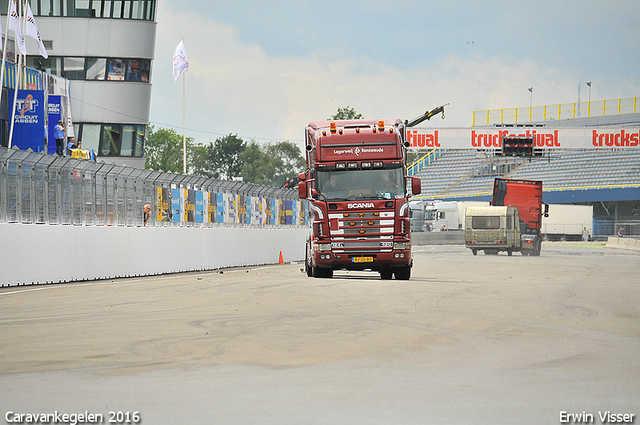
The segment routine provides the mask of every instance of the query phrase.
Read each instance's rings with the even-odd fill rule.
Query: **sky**
[[[158,128],[171,128],[206,145],[230,133],[262,144],[290,140],[302,148],[305,125],[312,121],[329,119],[339,108],[350,107],[368,119],[411,119],[439,105],[446,104],[444,121],[438,115],[420,127],[467,127],[472,123],[473,111],[588,101],[590,80],[591,101],[640,96],[640,0],[495,1],[359,0],[326,1],[284,0],[271,1],[247,0],[158,0],[155,60],[153,65],[150,123]],[[175,82],[171,74],[173,52],[183,39],[189,62],[189,69]]]

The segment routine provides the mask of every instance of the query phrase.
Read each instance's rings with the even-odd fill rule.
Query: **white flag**
[[[24,37],[21,28],[18,15],[15,6],[15,1],[9,0],[11,3],[11,11],[9,19],[8,29],[14,31],[16,39],[19,49],[21,53],[26,55],[27,51]]]
[[[48,58],[48,54],[42,40],[33,16],[29,3],[27,3],[27,11],[26,22],[25,35],[29,36],[38,42],[38,46],[40,55],[45,58]]]
[[[183,41],[182,40],[174,52],[173,59],[173,67],[172,74],[175,81],[179,78],[181,73],[188,68],[189,64]]]

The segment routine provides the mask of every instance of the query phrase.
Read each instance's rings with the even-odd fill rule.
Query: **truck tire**
[[[537,239],[534,245],[534,248],[532,254],[534,256],[540,256],[541,250],[541,240],[539,239]]]
[[[471,249],[473,255],[477,255],[477,249]]]
[[[305,252],[305,270],[308,277],[313,277],[314,275],[314,269],[310,262],[309,255],[309,248],[308,243],[307,241],[307,246]]]
[[[318,278],[332,278],[333,276],[333,269],[328,268],[324,268],[314,267],[313,270],[313,277]]]
[[[405,267],[398,268],[394,270],[395,278],[397,280],[409,280],[411,275],[411,267],[409,266],[403,266]]]
[[[381,270],[379,272],[382,280],[388,280],[392,279],[393,275],[393,271],[391,270]]]
[[[508,256],[512,256],[513,252],[511,249],[509,249],[507,250]]]

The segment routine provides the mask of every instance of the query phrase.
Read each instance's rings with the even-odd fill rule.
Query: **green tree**
[[[145,168],[161,171],[183,172],[183,136],[179,134],[173,129],[156,129],[154,125],[147,126],[147,135],[145,143]],[[192,167],[190,167],[194,156],[194,139],[190,137],[186,137],[187,153],[187,172],[191,171]]]
[[[288,141],[284,141],[267,145],[267,155],[271,161],[271,168],[273,172],[272,181],[272,185],[280,187],[284,186],[287,181],[298,176],[304,169],[306,162],[302,156],[299,147],[293,143]]]
[[[247,145],[241,157],[243,162],[243,166],[241,175],[244,181],[264,185],[268,185],[269,181],[267,176],[269,175],[270,161],[262,147],[254,141],[253,141]]]
[[[193,166],[195,174],[207,177],[219,178],[228,180],[241,175],[242,169],[242,154],[246,147],[246,143],[236,135],[229,134],[229,135],[216,139],[215,143],[211,143],[198,147],[194,156]]]
[[[364,118],[362,114],[356,112],[354,109],[348,106],[345,108],[338,108],[337,113],[332,116],[327,120],[343,120],[360,119]]]
[[[248,145],[242,156],[243,162],[242,176],[244,181],[271,186],[283,187],[287,181],[293,178],[297,178],[297,175],[304,170],[305,164],[305,160],[302,156],[300,150],[294,143],[287,141],[272,143],[262,146],[254,142]]]
[[[201,176],[212,178],[219,178],[221,172],[216,167],[214,159],[214,143],[208,143],[210,144],[196,146],[194,158],[193,162],[194,174]]]

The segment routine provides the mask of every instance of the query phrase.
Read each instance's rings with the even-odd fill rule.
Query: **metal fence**
[[[66,157],[61,157],[16,149],[0,148],[0,222],[35,224],[98,226],[144,226],[143,210],[146,203],[152,207],[147,226],[192,226],[196,227],[233,226],[268,227],[273,226],[299,226],[308,224],[306,202],[298,200],[297,191],[257,185],[249,183],[154,171]]]

